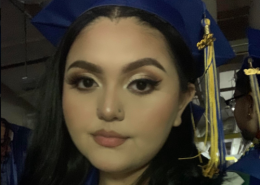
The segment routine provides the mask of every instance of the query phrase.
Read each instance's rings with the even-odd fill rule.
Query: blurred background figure
[[[228,170],[231,171],[240,172],[242,176],[248,179],[248,184],[259,184],[260,182],[260,141],[260,130],[259,125],[258,114],[256,108],[260,106],[255,102],[253,97],[256,96],[252,93],[252,89],[250,83],[249,76],[245,75],[244,70],[248,68],[248,63],[246,59],[241,69],[237,74],[236,87],[235,91],[234,96],[230,101],[235,101],[235,107],[234,114],[237,124],[241,131],[243,138],[248,142],[252,143],[245,153],[240,159],[240,160],[229,167]],[[255,68],[260,67],[260,58],[251,57],[254,59],[253,66]],[[256,88],[259,88],[260,80],[260,75],[257,76],[258,82]],[[258,31],[258,32],[260,36],[260,31]]]
[[[1,164],[3,163],[5,159],[9,156],[9,154],[11,151],[10,143],[13,139],[13,132],[10,128],[9,124],[8,123],[5,119],[1,118]]]
[[[253,185],[257,184],[258,185],[260,184],[260,118],[259,112],[260,104],[259,102],[260,98],[259,96],[260,80],[260,20],[255,19],[254,15],[259,15],[260,11],[260,0],[252,0],[251,3],[250,15],[249,20],[250,26],[247,31],[248,43],[249,43],[248,52],[249,56],[245,59],[243,64],[241,68],[237,73],[236,78],[236,83],[235,92],[233,98],[229,100],[229,104],[233,104],[235,106],[234,113],[235,118],[238,126],[241,131],[243,138],[251,144],[237,163],[235,163],[228,168],[229,171],[233,171],[237,172],[247,180],[247,184]],[[250,68],[255,68],[255,74],[251,76],[245,75],[245,70]]]
[[[231,101],[235,101],[235,107],[234,114],[237,124],[241,131],[243,138],[248,141],[255,142],[257,143],[260,137],[259,122],[257,113],[256,108],[257,104],[254,102],[252,90],[250,84],[249,76],[245,75],[244,70],[245,69],[247,69],[248,65],[247,60],[246,60],[240,71],[237,74],[236,87],[235,91],[234,96]],[[254,68],[260,67],[260,57],[259,59],[255,58],[253,64]],[[258,74],[258,82],[260,78]],[[258,85],[257,83],[258,87],[259,89],[259,83]],[[260,36],[260,32],[259,30],[259,34]]]
[[[31,129],[29,129],[25,127],[9,123],[8,121],[3,118],[1,118],[1,185],[17,185],[20,177],[23,170],[24,162],[26,156],[29,138],[31,134]]]
[[[14,165],[10,165],[12,160],[12,155],[10,155],[12,151],[12,148],[11,143],[13,140],[14,133],[11,129],[11,126],[5,119],[1,118],[1,185],[8,185],[15,184],[17,175],[15,174],[16,170]]]

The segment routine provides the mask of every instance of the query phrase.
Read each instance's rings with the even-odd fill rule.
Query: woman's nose
[[[97,114],[98,118],[108,122],[115,121],[122,121],[124,118],[124,111],[122,106],[122,102],[120,102],[120,98],[114,90],[110,90],[112,91],[107,92],[109,91],[104,92],[104,93],[100,99],[99,102],[97,109]]]

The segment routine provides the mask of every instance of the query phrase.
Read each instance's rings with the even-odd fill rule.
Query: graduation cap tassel
[[[215,59],[214,44],[215,39],[210,31],[210,19],[205,18],[201,21],[204,27],[205,33],[202,40],[197,44],[198,50],[204,49],[204,53],[205,81],[205,98],[206,106],[205,104],[206,112],[205,110],[206,117],[210,124],[210,138],[211,146],[210,155],[211,159],[209,160],[208,164],[202,167],[203,173],[204,176],[212,178],[216,174],[225,169],[225,147],[224,142],[223,126],[220,112],[219,93]]]
[[[252,58],[249,58],[248,61],[250,68],[248,69],[244,69],[245,74],[249,76],[251,88],[252,89],[253,99],[255,104],[258,121],[259,127],[260,129],[260,97],[258,81],[257,80],[256,75],[260,75],[260,69],[258,68],[253,68],[252,62]]]

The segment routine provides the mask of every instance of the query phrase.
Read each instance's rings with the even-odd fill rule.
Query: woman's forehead
[[[97,63],[102,66],[108,64],[106,63],[121,65],[125,65],[126,63],[138,60],[142,58],[153,58],[161,62],[167,68],[174,65],[172,63],[172,58],[168,48],[167,43],[164,38],[164,37],[158,30],[139,24],[137,18],[125,18],[118,20],[112,20],[108,18],[100,18],[88,27],[88,26],[83,29],[77,37],[72,45],[67,58],[67,66],[77,60],[86,60],[93,63]]]
[[[147,22],[140,20],[140,18],[132,16],[130,17],[121,17],[113,18],[101,16],[95,19],[83,28],[80,32],[78,36],[83,33],[89,31],[93,29],[95,29],[95,32],[99,32],[98,31],[104,34],[110,30],[108,29],[115,29],[120,28],[121,30],[122,31],[129,30],[129,32],[137,31],[141,31],[146,33],[150,33],[154,35],[152,36],[161,36],[161,38],[164,38],[162,34],[158,30],[154,28]],[[121,28],[123,27],[126,29],[125,30]]]

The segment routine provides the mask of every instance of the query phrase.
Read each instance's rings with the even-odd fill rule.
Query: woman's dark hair
[[[251,89],[249,76],[245,75],[244,71],[243,70],[239,70],[236,75],[236,86],[235,88],[242,94],[247,94],[251,92],[252,91]]]
[[[83,14],[74,22],[68,30],[47,70],[48,74],[46,80],[41,101],[42,103],[39,112],[39,120],[38,125],[34,131],[33,139],[27,156],[24,174],[22,179],[19,185],[79,185],[83,184],[91,167],[90,163],[78,150],[73,143],[66,127],[62,110],[62,94],[63,82],[66,58],[72,44],[80,31],[98,17],[107,17],[111,19],[133,17],[138,17],[140,23],[160,31],[164,36],[170,51],[174,57],[173,61],[177,69],[180,81],[180,86],[182,91],[187,91],[187,86],[189,82],[194,83],[195,75],[193,58],[189,49],[177,31],[170,25],[156,16],[143,11],[127,7],[110,6],[106,7],[99,7],[91,10]],[[187,107],[182,116],[182,124],[176,128],[172,128],[171,132],[165,144],[158,154],[152,160],[148,168],[138,180],[137,184],[140,185],[149,179],[149,184],[153,185],[172,184],[208,184],[212,184],[213,181],[218,183],[222,179],[211,180],[202,176],[201,170],[198,166],[198,160],[178,160],[179,157],[188,157],[196,155],[197,151],[193,141],[193,134],[189,107]]]

